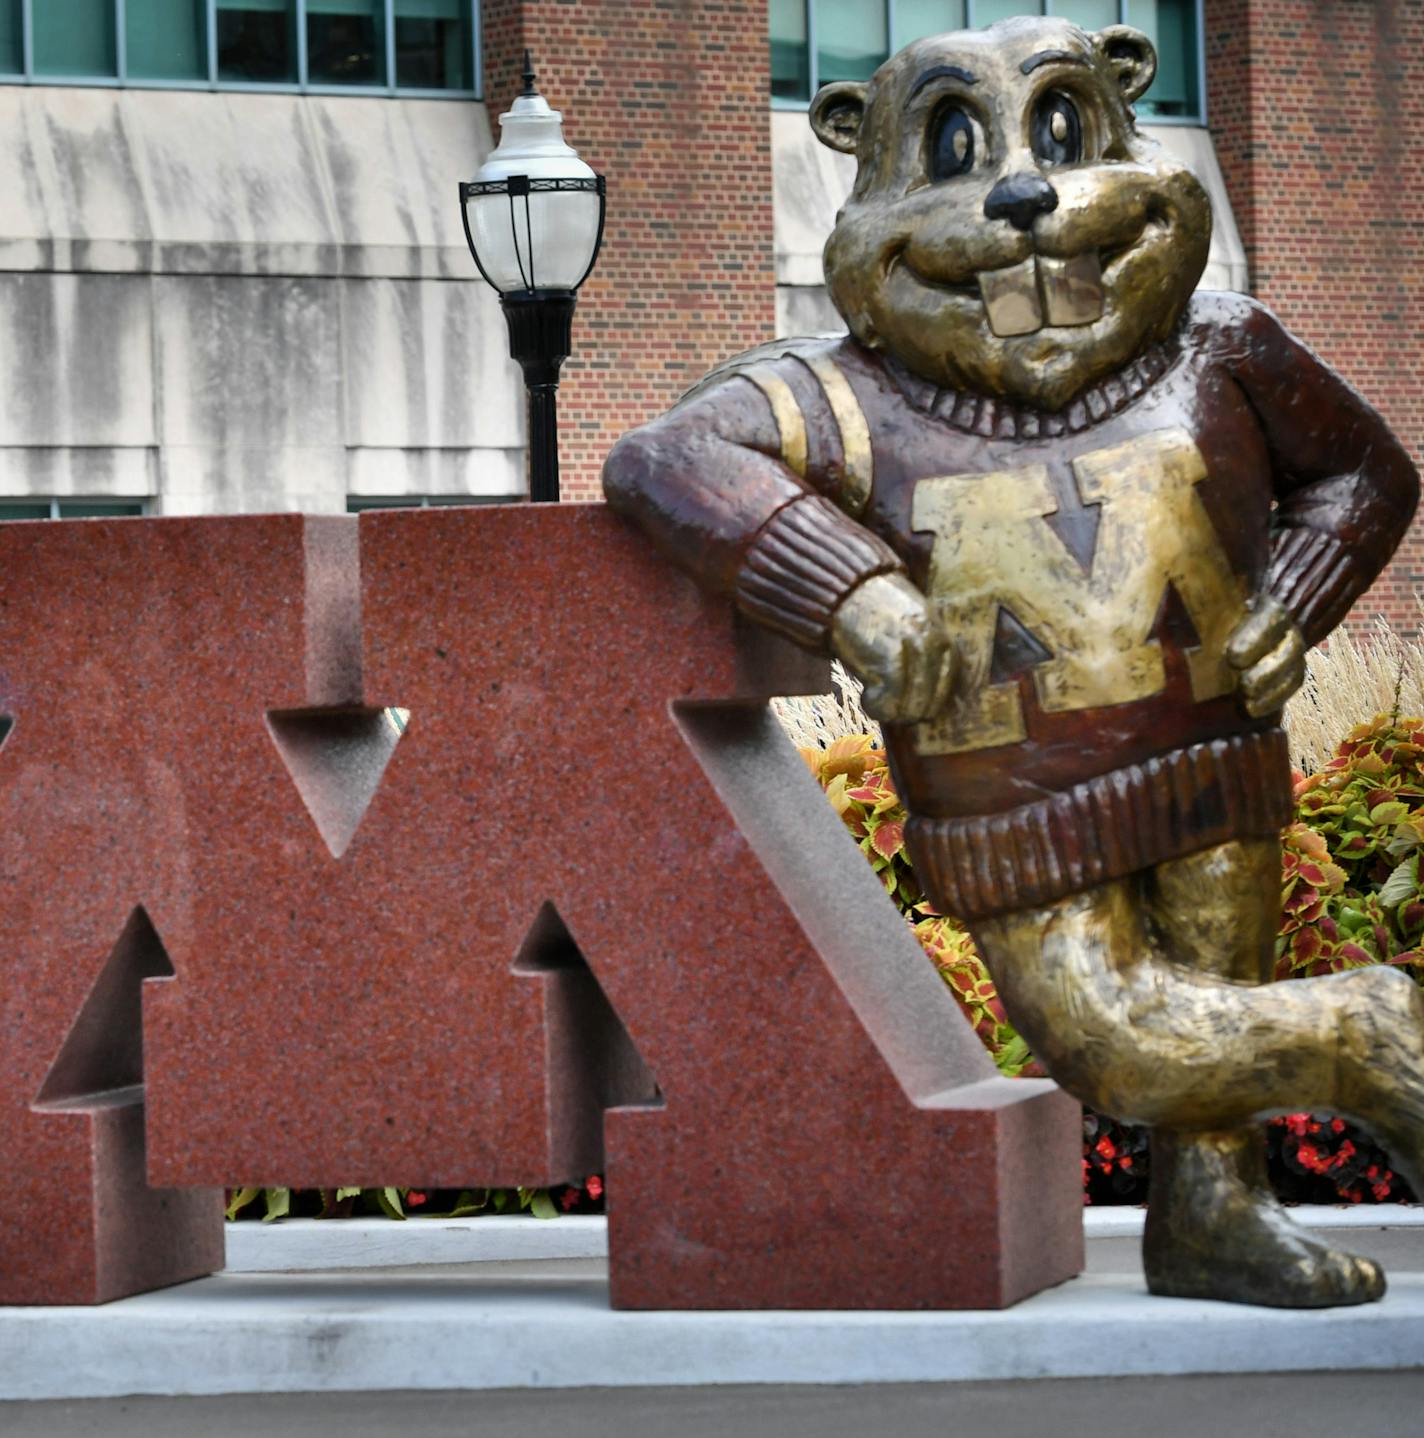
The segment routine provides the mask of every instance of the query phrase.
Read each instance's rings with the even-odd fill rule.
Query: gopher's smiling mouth
[[[892,256],[886,272],[888,277],[900,263],[922,285],[983,303],[991,330],[1000,339],[1031,335],[1046,327],[1076,327],[1092,324],[1102,317],[1105,305],[1103,274],[1105,263],[1096,251],[1088,251],[1064,260],[1037,254],[1016,265],[980,272],[966,283],[950,283],[925,276],[900,251]],[[1135,246],[1113,252],[1110,258],[1115,260]]]
[[[989,324],[996,337],[1007,338],[1032,334],[1047,326],[1070,327],[1092,324],[1101,318],[1105,302],[1101,264],[1097,251],[1088,251],[1065,260],[1036,255],[1017,265],[978,274],[979,287]]]

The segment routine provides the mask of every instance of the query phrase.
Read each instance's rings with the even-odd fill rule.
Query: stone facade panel
[[[506,326],[496,297],[484,282],[465,283],[374,279],[341,281],[342,325],[341,374],[345,399],[345,443],[362,447],[515,448],[524,445],[524,388],[519,369],[510,358]]]
[[[0,376],[0,446],[144,446],[156,443],[154,393],[151,369],[152,339],[147,276],[0,273]]]

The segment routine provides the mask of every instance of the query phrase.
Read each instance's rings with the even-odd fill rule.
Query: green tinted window
[[[1127,8],[1128,22],[1151,36],[1158,53],[1158,70],[1152,86],[1136,107],[1143,117],[1195,118],[1202,115],[1198,62],[1200,40],[1197,31],[1197,8],[1195,0],[1130,0]]]
[[[23,58],[20,7],[20,0],[0,0],[0,74],[18,74],[23,72]]]
[[[449,495],[439,496],[419,495],[397,496],[362,496],[348,495],[345,508],[349,514],[380,510],[468,506],[512,502],[521,497],[510,495]]]
[[[1118,23],[1132,24],[1152,37],[1160,59],[1155,83],[1137,106],[1143,119],[1178,119],[1200,123],[1203,114],[1200,78],[1201,37],[1198,16],[1201,0],[769,0],[772,98],[802,103],[830,80],[867,78],[887,54],[920,37],[972,25],[983,27],[1013,17],[1052,14],[1093,32]]]
[[[862,0],[815,0],[818,80],[821,85],[839,80],[866,80],[889,54],[885,9],[883,5]]]
[[[371,86],[385,84],[385,33],[383,0],[306,0],[308,79],[311,84]]]
[[[206,79],[208,70],[205,36],[205,5],[202,0],[125,0],[126,67],[128,75],[136,78],[169,80]]]
[[[471,69],[472,49],[470,44],[465,0],[394,0],[394,25],[396,83],[405,89],[472,89]]]
[[[288,0],[217,0],[216,14],[218,79],[236,82],[278,84],[297,80],[297,59],[295,5]]]
[[[78,499],[57,501],[58,518],[65,519],[88,518],[106,518],[138,516],[144,514],[144,504],[142,500],[119,501]]]
[[[986,26],[999,20],[1025,14],[1040,14],[1043,8],[1029,0],[988,0],[974,0],[974,21],[977,26]]]
[[[477,92],[475,65],[476,0],[0,0],[0,77],[63,81],[91,79],[134,84],[293,88],[306,85],[469,95]],[[26,23],[30,30],[30,46],[24,43]]]
[[[895,33],[892,44],[899,48],[915,39],[964,28],[966,21],[966,8],[964,0],[896,0],[894,11]]]
[[[113,0],[43,0],[32,7],[33,65],[36,74],[47,76],[112,78],[118,74]]]
[[[1060,16],[1087,31],[1097,31],[1120,22],[1118,0],[1055,0],[1052,8],[1054,15]]]
[[[145,512],[146,503],[145,499],[108,499],[43,498],[27,500],[0,500],[0,521],[139,516]]]
[[[808,100],[810,95],[810,61],[806,20],[806,0],[770,0],[769,10],[772,87],[773,96],[794,100]]]

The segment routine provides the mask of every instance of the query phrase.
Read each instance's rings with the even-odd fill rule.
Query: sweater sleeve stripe
[[[808,465],[808,437],[805,419],[790,385],[768,364],[756,364],[740,373],[758,387],[771,407],[780,438],[782,460],[798,477],[805,478]]]
[[[827,353],[807,355],[805,362],[822,389],[839,433],[843,458],[843,480],[837,497],[842,508],[854,517],[859,517],[868,504],[874,480],[872,443],[868,424],[861,406],[848,380]]]

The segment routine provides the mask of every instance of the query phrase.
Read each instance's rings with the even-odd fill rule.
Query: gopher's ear
[[[861,83],[843,81],[829,84],[820,89],[812,102],[809,113],[811,126],[822,143],[842,153],[855,154],[865,110],[867,87]]]
[[[1151,86],[1157,70],[1157,55],[1151,42],[1145,34],[1129,26],[1119,25],[1106,28],[1093,37],[1094,45],[1106,59],[1113,70],[1124,98],[1131,105]]]

